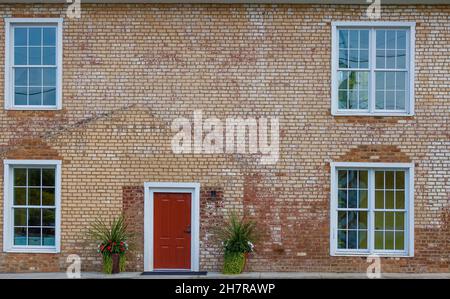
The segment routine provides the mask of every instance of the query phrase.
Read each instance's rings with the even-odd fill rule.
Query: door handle
[[[191,233],[191,228],[189,227],[183,232],[189,234]]]

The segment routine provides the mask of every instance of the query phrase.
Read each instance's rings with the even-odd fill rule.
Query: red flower
[[[119,242],[121,243],[119,244],[123,246],[125,244],[123,242]]]
[[[108,245],[107,250],[111,251],[111,246],[109,246]]]

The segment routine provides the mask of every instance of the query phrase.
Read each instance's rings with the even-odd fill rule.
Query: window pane
[[[384,212],[375,212],[375,229],[378,230],[383,230],[384,228]]]
[[[404,30],[400,30],[402,31],[397,31],[397,44],[396,48],[399,49],[406,49],[406,31]]]
[[[56,28],[44,28],[43,31],[43,45],[46,46],[55,46],[56,44]]]
[[[368,191],[366,190],[360,190],[359,193],[359,208],[367,208],[368,206]]]
[[[385,88],[385,72],[376,72],[375,74],[376,84],[375,82],[376,87],[376,90],[384,90]]]
[[[14,226],[26,226],[27,224],[27,212],[26,208],[14,208]]]
[[[44,47],[43,50],[43,65],[56,65],[56,56],[55,47]]]
[[[350,45],[349,47],[353,49],[357,49],[359,46],[359,30],[349,30],[350,36]]]
[[[49,206],[53,206],[55,203],[55,189],[53,188],[42,188],[42,205]]]
[[[350,50],[349,53],[349,67],[352,68],[358,68],[359,56],[359,51],[357,50]]]
[[[348,231],[348,249],[356,249],[357,247],[357,235],[358,231],[356,230],[352,230]]]
[[[394,187],[394,171],[386,171],[385,174],[385,188],[388,189],[393,189]]]
[[[375,249],[384,249],[384,233],[381,231],[376,231],[375,234]]]
[[[29,168],[28,171],[28,186],[41,186],[41,169],[37,168]]]
[[[39,188],[28,188],[28,205],[39,205],[41,204],[40,199],[41,193],[41,189]]]
[[[42,84],[42,68],[30,68],[29,71],[29,81],[30,86],[41,86]]]
[[[44,68],[43,73],[43,85],[46,86],[55,86],[56,84],[56,68]]]
[[[22,246],[27,245],[27,243],[26,228],[14,228],[14,245]]]
[[[385,105],[385,109],[390,110],[394,110],[395,108],[395,92],[393,91],[386,91],[385,96],[386,94]]]
[[[43,169],[42,170],[42,185],[45,186],[55,186],[55,169],[49,169],[45,168]]]
[[[384,98],[385,92],[383,91],[377,91],[376,94],[376,109],[384,109],[385,105],[384,104]]]
[[[395,49],[396,47],[396,32],[392,30],[388,30],[387,32],[386,30],[386,35],[387,49]]]
[[[384,191],[376,191],[375,194],[375,208],[378,209],[383,209],[384,207]]]
[[[368,223],[367,218],[367,212],[358,212],[358,229],[367,229],[368,225],[366,224]]]
[[[55,226],[55,210],[53,209],[44,209],[42,210],[43,216],[42,225],[45,226]]]
[[[346,49],[344,50],[340,50],[339,53],[339,67],[342,68],[347,68],[349,67],[348,58],[348,50]]]
[[[385,68],[386,62],[386,57],[385,59],[386,54],[386,50],[377,50],[376,53],[376,68],[383,69]]]
[[[363,189],[367,189],[368,187],[368,171],[359,171],[359,188]]]
[[[347,248],[346,241],[347,243],[346,237],[347,239],[347,231],[343,230],[338,230],[338,248],[341,249],[345,249]]]
[[[17,105],[27,105],[27,97],[28,93],[27,91],[27,87],[16,87],[14,92],[14,104]]]
[[[368,49],[369,47],[369,30],[360,30],[360,48],[363,49]]]
[[[365,230],[361,231],[360,229],[358,237],[359,241],[359,249],[367,249],[367,231]]]
[[[404,228],[404,212],[396,212],[395,215],[395,229],[398,230],[403,230]]]
[[[339,48],[348,48],[348,30],[339,30]]]
[[[41,47],[29,47],[29,64],[32,65],[41,65]]]
[[[396,59],[396,68],[399,69],[405,69],[406,67],[406,51],[404,50],[397,50]]]
[[[395,60],[396,54],[395,50],[386,50],[386,66],[384,66],[388,69],[394,69],[395,67]]]
[[[347,188],[347,171],[345,170],[339,170],[338,173],[338,188]]]
[[[384,171],[376,171],[375,174],[375,188],[378,189],[384,189]]]
[[[405,92],[403,91],[397,91],[396,94],[396,98],[395,109],[400,110],[404,110],[405,108]]]
[[[339,94],[339,109],[347,109],[347,104],[348,100],[347,95],[347,90],[346,90],[341,91],[340,89]]]
[[[55,244],[55,232],[54,228],[44,228],[42,229],[43,237],[43,244],[41,245],[48,246],[54,246]]]
[[[396,189],[404,189],[404,182],[405,178],[404,175],[404,171],[397,171],[396,174]]]
[[[358,190],[349,190],[348,193],[348,208],[357,208],[357,204],[358,200],[357,195],[358,197]]]
[[[348,172],[348,188],[357,188],[358,175],[358,171],[350,170]]]
[[[347,212],[343,211],[339,211],[338,214],[338,229],[347,229]]]
[[[41,229],[39,228],[28,228],[28,245],[41,245]]]
[[[32,208],[28,209],[28,226],[41,226],[41,209],[37,208]]]
[[[347,213],[348,219],[348,228],[351,229],[357,229],[358,227],[357,228],[358,221],[357,216],[358,212],[354,211],[350,211]]]
[[[14,189],[14,205],[26,205],[26,188],[22,188],[16,187]]]
[[[29,33],[28,37],[29,45],[32,46],[39,46],[41,45],[42,33],[42,28],[29,28]]]
[[[394,228],[394,212],[385,212],[385,229],[388,230],[393,230]]]
[[[395,249],[398,250],[404,250],[404,232],[402,231],[396,231],[395,234]]]
[[[386,231],[385,234],[385,249],[388,250],[393,250],[394,248],[394,232],[390,231]]]
[[[15,47],[14,50],[14,64],[17,65],[27,65],[28,60],[27,49],[26,47]]]
[[[16,86],[27,86],[28,84],[28,69],[26,68],[15,68],[14,70],[14,74],[15,78],[14,83]]]
[[[14,45],[17,46],[26,46],[27,44],[27,28],[22,28],[18,27],[14,29]]]
[[[28,171],[24,168],[14,168],[14,186],[26,186],[26,171]]]
[[[386,209],[394,209],[394,191],[385,191],[385,199]]]
[[[42,105],[42,88],[40,87],[30,87],[29,90],[29,105]]]
[[[403,191],[397,191],[396,194],[396,209],[404,209],[405,207],[405,192]]]
[[[338,207],[341,208],[346,208],[347,206],[347,191],[345,190],[339,190],[338,193]]]
[[[376,48],[379,49],[385,49],[385,41],[386,35],[385,37],[386,31],[384,30],[376,30]]]
[[[51,106],[52,105],[56,105],[56,88],[54,87],[44,87],[43,90],[43,105],[47,105]]]
[[[368,68],[369,66],[369,51],[367,50],[360,50],[359,55],[359,59],[360,63],[359,68]]]

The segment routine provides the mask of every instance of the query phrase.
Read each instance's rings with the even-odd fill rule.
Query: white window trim
[[[153,238],[154,193],[157,192],[174,192],[191,193],[191,267],[190,271],[199,271],[200,243],[200,184],[198,183],[157,182],[145,182],[144,185],[144,271],[154,271]],[[169,269],[172,270],[177,271],[177,269]]]
[[[377,255],[381,257],[414,257],[414,163],[390,163],[368,162],[331,162],[330,165],[331,170],[330,203],[330,256],[360,256]],[[359,250],[338,250],[337,247],[337,168],[366,169],[401,169],[407,171],[408,203],[405,207],[408,226],[405,229],[405,237],[407,246],[403,252],[393,251],[376,251],[370,252],[370,250],[373,246],[369,244],[369,250],[363,252]],[[369,216],[369,229],[368,231],[370,235],[373,230],[372,224]],[[369,204],[374,202],[373,200],[369,200]]]
[[[61,160],[4,160],[4,199],[3,197],[4,205],[3,245],[3,251],[6,252],[29,253],[60,253],[61,217]],[[55,166],[56,171],[55,176],[55,205],[56,209],[55,214],[55,246],[13,246],[13,222],[12,207],[12,177],[11,172],[12,168],[17,166]]]
[[[362,116],[414,116],[415,89],[414,85],[415,79],[415,22],[379,22],[353,21],[349,22],[343,21],[337,21],[332,23],[332,38],[331,67],[332,71],[331,80],[332,84],[331,99],[331,114],[337,116],[349,116],[353,115]],[[338,65],[339,52],[338,43],[338,35],[337,31],[339,27],[352,28],[350,27],[361,28],[369,28],[386,27],[387,29],[394,28],[403,28],[409,30],[409,63],[408,67],[409,79],[409,98],[406,99],[406,112],[386,111],[379,112],[374,110],[374,97],[373,86],[374,78],[369,80],[369,112],[358,110],[354,111],[350,110],[338,110],[338,94],[337,90],[338,86],[338,77],[337,73]],[[369,49],[369,53],[374,53],[372,46]],[[373,55],[369,54],[372,60]]]
[[[63,38],[62,34],[63,30],[63,18],[4,18],[5,26],[5,71],[4,96],[5,94],[4,104],[5,110],[62,110],[62,76],[63,66],[62,62],[63,54]],[[42,24],[50,24],[57,25],[56,44],[56,49],[57,53],[56,58],[57,71],[56,78],[56,106],[44,106],[38,105],[30,106],[18,106],[14,105],[13,79],[11,75],[12,73],[11,57],[13,57],[13,45],[11,45],[11,35],[12,27],[16,24],[33,24],[37,25]]]

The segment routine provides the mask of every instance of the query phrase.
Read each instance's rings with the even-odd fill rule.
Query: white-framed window
[[[49,110],[62,108],[62,24],[63,22],[61,18],[5,18],[5,109],[26,110]]]
[[[406,116],[414,114],[414,74],[415,22],[332,22],[332,115],[368,115],[391,116]]]
[[[348,162],[331,162],[331,172],[330,251],[332,256],[343,255],[369,255],[374,254],[382,256],[414,256],[414,165],[410,163],[370,163]]]
[[[5,252],[56,253],[60,251],[60,214],[61,180],[61,161],[57,160],[4,160],[4,226],[3,235]]]

